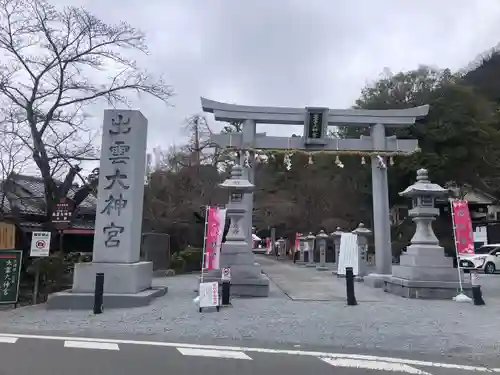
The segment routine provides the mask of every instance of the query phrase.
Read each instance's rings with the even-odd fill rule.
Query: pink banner
[[[299,239],[301,236],[301,234],[300,233],[296,233],[295,246],[295,250],[298,250],[299,248]]]
[[[271,246],[271,238],[267,237],[266,240],[266,254],[271,254],[272,251]]]
[[[474,245],[472,224],[467,200],[452,200],[452,213],[456,246],[456,248],[458,255],[467,255],[474,254]]]
[[[215,207],[209,207],[207,211],[207,226],[205,242],[204,263],[204,269],[209,270],[218,269],[220,268],[219,263],[220,253],[224,228],[226,214],[226,210]]]

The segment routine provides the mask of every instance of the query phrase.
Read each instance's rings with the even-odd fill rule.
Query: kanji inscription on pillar
[[[142,223],[142,211],[144,188],[144,180],[146,161],[147,131],[147,120],[139,111],[125,110],[105,110],[101,151],[101,160],[99,178],[98,203],[96,219],[93,262],[133,263],[139,261]]]

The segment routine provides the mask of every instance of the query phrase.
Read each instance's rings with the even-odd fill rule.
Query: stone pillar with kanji
[[[104,273],[104,307],[133,307],[148,304],[151,299],[166,292],[166,288],[152,288],[153,264],[149,262],[140,260],[140,253],[142,229],[142,218],[144,194],[144,178],[146,170],[147,121],[141,112],[133,110],[106,110],[104,116],[96,215],[93,254],[93,262],[75,264],[73,286],[70,294],[58,293],[49,300],[49,308],[61,308],[84,309],[92,307],[96,273]]]

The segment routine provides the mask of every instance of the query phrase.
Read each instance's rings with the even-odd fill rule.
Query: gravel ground
[[[50,334],[57,331],[78,334],[93,334],[99,337],[120,334],[141,334],[158,335],[171,342],[176,339],[191,340],[216,339],[253,340],[270,345],[280,343],[336,347],[350,349],[413,352],[465,357],[474,359],[498,356],[500,350],[499,337],[500,313],[500,276],[489,280],[492,285],[498,285],[498,298],[491,298],[486,306],[480,307],[448,301],[427,301],[389,298],[385,301],[361,303],[357,306],[347,307],[343,301],[292,301],[275,285],[271,284],[271,296],[266,299],[233,299],[233,307],[216,312],[199,313],[192,300],[195,296],[196,274],[157,279],[156,283],[170,286],[168,294],[147,307],[124,310],[107,310],[101,315],[95,316],[86,311],[46,311],[42,305],[0,312],[0,332],[21,332],[25,331]]]

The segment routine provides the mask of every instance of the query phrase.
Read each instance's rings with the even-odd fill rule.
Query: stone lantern
[[[254,185],[244,178],[241,166],[236,165],[232,167],[231,176],[219,185],[220,187],[229,191],[229,201],[227,205],[227,216],[230,221],[230,226],[226,237],[226,241],[222,246],[220,261],[220,268],[231,267],[231,294],[235,296],[258,297],[268,296],[269,292],[269,280],[262,276],[260,267],[255,265],[252,250],[252,244],[247,242],[246,230],[243,228],[245,215],[247,211],[247,206],[244,202],[244,195],[254,191]]]
[[[367,275],[367,267],[368,245],[368,238],[371,236],[372,232],[371,230],[365,227],[363,223],[360,223],[356,229],[351,232],[357,235],[358,253],[358,272],[357,277],[361,278]]]
[[[308,263],[305,265],[308,267],[315,267],[314,258],[314,249],[315,241],[316,237],[310,232],[306,238],[307,249],[308,253]]]
[[[410,245],[400,258],[400,265],[393,266],[392,276],[385,281],[385,290],[389,292],[409,298],[446,299],[452,299],[460,288],[459,279],[459,270],[453,268],[453,259],[445,256],[443,247],[439,246],[439,242],[432,228],[432,223],[439,214],[439,209],[435,207],[436,198],[445,198],[449,191],[429,180],[427,170],[421,168],[417,173],[417,181],[412,185],[399,194],[412,200],[412,208],[409,213],[416,225],[416,229]],[[470,292],[471,286],[464,283],[463,288]]]
[[[279,256],[284,255],[285,255],[285,240],[282,236],[281,238],[277,240],[278,246],[278,252]]]
[[[316,236],[316,239],[318,246],[320,254],[320,261],[316,268],[319,271],[324,271],[328,270],[328,268],[326,264],[326,252],[328,235],[323,231],[325,230],[321,230]]]
[[[299,260],[299,264],[304,265],[306,261],[307,261],[305,257],[306,253],[306,238],[302,233],[298,239],[299,241],[299,249],[300,255]]]
[[[330,234],[330,238],[331,236],[333,239],[335,251],[335,262],[338,266],[340,251],[341,236],[343,232],[342,232],[340,227],[337,227],[335,231]]]

